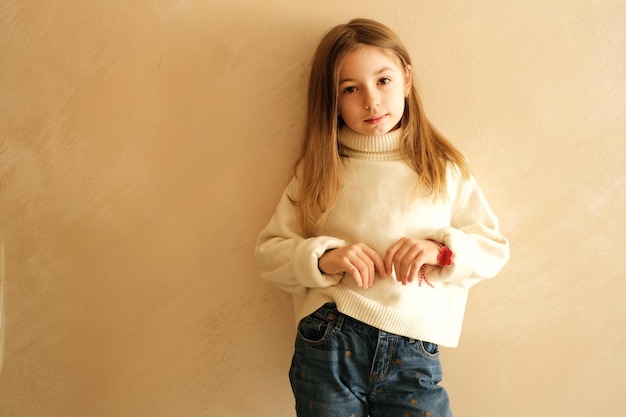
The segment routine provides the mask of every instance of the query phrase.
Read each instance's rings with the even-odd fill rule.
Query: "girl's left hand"
[[[385,268],[389,275],[395,269],[396,279],[404,285],[418,278],[420,267],[425,264],[434,265],[438,264],[437,258],[440,251],[438,244],[430,240],[419,240],[404,237],[399,240],[388,249],[384,260]]]

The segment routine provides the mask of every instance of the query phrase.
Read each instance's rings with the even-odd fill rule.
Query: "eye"
[[[391,81],[391,79],[387,77],[383,77],[379,79],[379,84],[385,85],[390,83]]]
[[[350,94],[351,94],[357,91],[356,87],[352,86],[349,86],[343,89],[343,93]]]

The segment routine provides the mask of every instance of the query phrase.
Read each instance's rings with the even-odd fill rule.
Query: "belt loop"
[[[336,322],[335,329],[336,331],[341,332],[344,321],[346,316],[342,313],[338,313],[338,317]]]

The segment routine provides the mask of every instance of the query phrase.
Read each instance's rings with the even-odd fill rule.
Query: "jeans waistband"
[[[338,332],[345,326],[350,327],[361,332],[378,336],[380,331],[379,329],[339,312],[335,303],[327,303],[319,308],[316,312],[335,324],[335,328]]]

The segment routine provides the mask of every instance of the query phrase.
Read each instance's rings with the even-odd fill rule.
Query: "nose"
[[[366,110],[370,110],[380,105],[380,97],[378,91],[374,88],[369,88],[364,90],[364,107]]]

